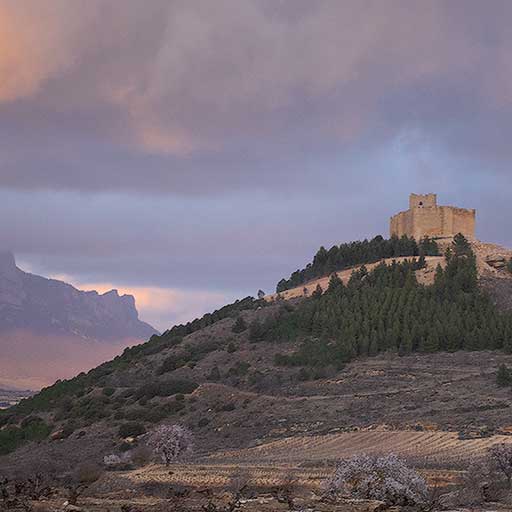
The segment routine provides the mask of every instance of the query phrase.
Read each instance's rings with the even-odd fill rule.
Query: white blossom
[[[180,425],[161,425],[151,432],[148,437],[148,444],[153,450],[156,455],[160,457],[163,462],[168,466],[171,462],[179,459],[192,452],[193,448],[192,434],[188,429]]]
[[[334,474],[327,484],[329,492],[335,494],[346,491],[356,498],[381,500],[391,505],[417,505],[425,502],[427,495],[427,487],[425,479],[414,470],[408,467],[404,461],[393,454],[377,457],[363,454],[339,461]]]

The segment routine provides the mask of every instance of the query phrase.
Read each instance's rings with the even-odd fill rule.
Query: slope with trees
[[[395,236],[385,240],[380,234],[371,240],[358,241],[336,245],[327,250],[323,246],[319,249],[314,258],[304,269],[293,272],[289,279],[281,279],[275,288],[278,293],[298,286],[310,280],[358,265],[377,262],[382,259],[406,256],[439,256],[439,250],[436,241],[427,237],[418,243],[412,238],[405,236],[399,238]]]

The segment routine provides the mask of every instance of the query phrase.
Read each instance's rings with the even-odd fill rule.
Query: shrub
[[[165,416],[172,415],[178,412],[183,410],[185,408],[185,404],[181,401],[177,399],[174,401],[172,401],[168,403],[162,408],[161,409],[165,415]]]
[[[507,269],[511,274],[512,272],[512,258],[511,258],[508,263],[507,265]]]
[[[265,329],[261,322],[257,319],[250,324],[249,329],[249,340],[252,342],[256,342],[263,341],[265,337],[266,333]]]
[[[151,432],[148,441],[148,446],[152,448],[154,452],[167,466],[172,462],[177,460],[192,452],[193,448],[193,441],[191,432],[186,428],[180,425],[161,425]]]
[[[201,428],[205,427],[206,426],[210,423],[210,420],[208,418],[204,417],[203,417],[199,419],[198,423],[198,427]]]
[[[374,499],[383,501],[389,505],[420,505],[426,502],[427,494],[427,488],[425,480],[414,470],[408,467],[404,461],[392,453],[381,457],[361,455],[342,460],[338,463],[334,474],[328,482],[328,489],[330,493],[336,494],[342,491],[349,491],[353,497],[364,499]]]
[[[243,376],[247,374],[251,364],[245,361],[239,361],[235,366],[231,367],[228,371],[228,376]]]
[[[150,399],[156,396],[163,397],[169,396],[181,393],[182,394],[188,394],[193,392],[198,386],[198,384],[194,382],[186,380],[170,379],[162,381],[155,381],[145,384],[138,389],[135,395],[138,399],[145,397],[146,399]]]
[[[505,364],[501,364],[498,369],[496,376],[496,381],[498,386],[503,387],[510,386],[512,383],[512,374],[510,370]]]
[[[173,371],[185,365],[188,361],[188,357],[180,357],[174,354],[172,354],[165,359],[161,365],[158,370],[159,375],[169,372]]]
[[[210,371],[206,378],[210,381],[215,381],[213,382],[220,380],[221,376],[218,366],[214,366]]]
[[[68,501],[70,505],[76,505],[78,498],[89,486],[100,478],[102,474],[102,468],[96,464],[90,463],[83,463],[72,471],[72,472],[66,475],[64,482],[68,492]]]
[[[108,397],[112,396],[115,392],[115,388],[111,387],[104,387],[102,391],[103,395],[107,396]]]
[[[305,368],[301,368],[297,374],[297,379],[300,381],[306,381],[310,380],[311,377],[309,373]]]
[[[147,422],[154,423],[158,422],[166,416],[165,408],[160,406],[154,407],[134,407],[125,409],[124,418],[131,421],[142,422]]]
[[[231,341],[227,346],[226,351],[231,354],[232,353],[236,352],[238,349],[237,345]]]
[[[136,446],[131,453],[131,459],[134,464],[139,467],[145,466],[150,462],[151,458],[151,450],[146,446]]]
[[[52,429],[40,418],[36,416],[29,416],[23,420],[20,428],[13,426],[6,427],[0,430],[0,455],[8,454],[27,442],[34,441],[41,441],[47,438]]]
[[[64,439],[68,437],[74,432],[77,427],[76,423],[72,420],[69,420],[63,425],[62,430],[61,438]]]
[[[129,422],[122,424],[119,428],[119,436],[122,438],[131,437],[135,437],[144,434],[146,431],[144,425],[140,423],[131,421],[133,422]]]
[[[242,316],[238,316],[232,327],[232,332],[236,333],[240,333],[244,332],[247,328],[247,325]]]

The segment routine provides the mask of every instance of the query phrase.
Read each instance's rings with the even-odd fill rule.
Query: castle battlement
[[[449,206],[437,206],[437,194],[411,194],[409,198],[409,209],[398,213],[390,218],[390,235],[402,236],[406,235],[418,240],[427,236],[434,238],[445,238],[453,236],[461,232],[467,239],[475,239],[475,224],[476,210]]]

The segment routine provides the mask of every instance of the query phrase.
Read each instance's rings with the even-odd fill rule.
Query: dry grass
[[[286,300],[304,296],[305,288],[309,297],[319,284],[324,291],[329,287],[330,275],[309,281],[299,286],[279,293],[272,294],[265,296],[265,300],[271,302],[275,300],[279,297]],[[435,270],[438,264],[445,265],[445,259],[441,256],[427,256],[426,261],[427,265],[425,269],[418,270],[416,273],[418,280],[421,284],[431,284],[434,278]],[[370,263],[363,265],[370,271],[383,262],[389,265],[394,261],[398,263],[409,260],[417,259],[417,257],[399,257],[383,259],[375,263]],[[361,268],[361,264],[348,269],[336,272],[339,278],[346,284],[350,278],[353,271]]]

